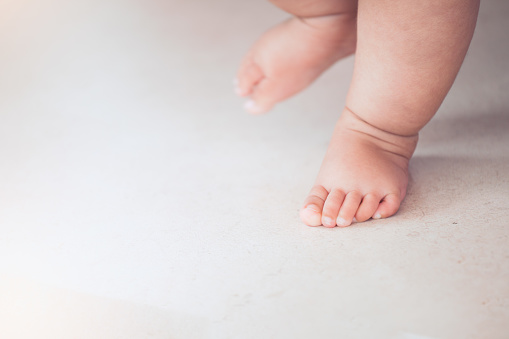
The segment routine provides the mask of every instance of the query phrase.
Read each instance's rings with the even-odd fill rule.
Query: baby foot
[[[402,136],[381,130],[363,120],[348,109],[345,109],[338,122],[315,184],[305,202],[300,214],[304,223],[310,226],[316,226],[323,225],[327,227],[342,226],[348,226],[353,222],[362,222],[372,218],[376,219],[388,217],[396,213],[406,193],[408,181],[408,164],[417,143],[418,135]]]
[[[305,88],[323,72],[338,60],[353,53],[356,46],[356,13],[309,18],[293,18],[278,25],[266,32],[255,44],[242,61],[236,80],[236,93],[241,96],[250,96],[250,100],[245,105],[246,110],[252,113],[263,113],[268,111],[277,103],[295,94]]]

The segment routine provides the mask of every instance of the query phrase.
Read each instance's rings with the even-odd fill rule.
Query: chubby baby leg
[[[396,213],[406,193],[408,178],[408,163],[417,143],[418,132],[435,114],[453,83],[462,63],[474,31],[480,0],[360,0],[358,10],[358,36],[354,74],[347,99],[347,106],[339,120],[316,182],[301,211],[301,217],[306,224],[312,226],[323,225],[329,227],[350,225],[354,221],[364,221],[370,218],[386,218]]]

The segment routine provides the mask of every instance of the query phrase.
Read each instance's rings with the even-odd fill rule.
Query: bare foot
[[[356,46],[356,13],[352,13],[302,19],[303,18],[293,18],[274,27],[265,33],[255,44],[244,58],[237,74],[236,93],[241,96],[250,96],[250,100],[245,105],[246,110],[252,113],[263,113],[268,111],[277,103],[295,94],[305,88],[323,72],[338,60],[353,53]]]
[[[376,219],[388,217],[396,213],[406,193],[408,181],[408,164],[417,143],[418,135],[402,136],[381,130],[364,121],[348,109],[345,109],[339,120],[332,137],[330,145],[322,165],[315,185],[306,199],[300,214],[304,223],[310,226],[316,226],[323,225],[327,227],[342,226],[348,226],[353,222],[361,222],[372,218]]]

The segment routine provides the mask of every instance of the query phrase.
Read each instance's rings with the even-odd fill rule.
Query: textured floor
[[[434,120],[422,131],[420,144],[411,165],[411,186],[400,212],[391,218],[343,229],[309,228],[300,223],[297,212],[316,175],[335,121],[342,107],[352,69],[353,58],[342,61],[304,93],[279,106],[269,115],[255,118],[241,111],[242,101],[233,96],[231,83],[240,57],[259,34],[286,15],[263,1],[103,0],[0,0],[0,338],[475,338],[509,338],[509,71],[509,46],[507,42],[509,3],[505,0],[483,1],[476,35],[457,82]]]

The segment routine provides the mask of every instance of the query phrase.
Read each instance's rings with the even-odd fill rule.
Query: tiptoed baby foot
[[[250,100],[245,105],[246,110],[252,113],[263,113],[268,111],[277,103],[295,94],[305,88],[336,61],[353,53],[356,46],[356,13],[304,19],[293,18],[274,27],[264,34],[255,44],[244,58],[238,71],[236,81],[236,93],[240,96],[249,96]]]
[[[353,112],[345,109],[336,127],[316,182],[309,195],[306,199],[300,214],[304,223],[310,226],[342,227],[348,226],[354,222],[362,222],[372,218],[376,219],[389,217],[397,212],[406,193],[408,181],[408,164],[417,143],[418,136],[401,136],[380,130],[357,117]]]

